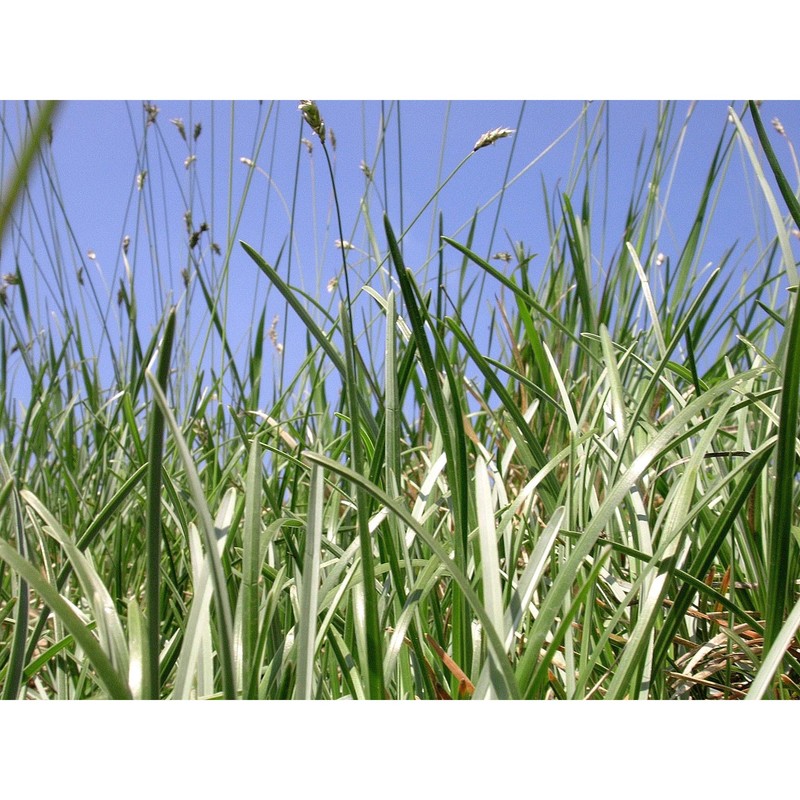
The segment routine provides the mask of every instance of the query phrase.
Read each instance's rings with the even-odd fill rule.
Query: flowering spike
[[[187,141],[186,136],[185,128],[183,119],[179,118],[174,118],[169,120],[177,129],[181,137],[185,141]]]
[[[498,139],[507,137],[516,132],[511,129],[499,127],[482,135],[473,147],[473,152],[477,151],[477,150],[495,143]]]
[[[319,136],[320,139],[324,144],[326,131],[324,122],[321,117],[319,110],[315,102],[310,100],[302,100],[299,105],[298,108],[302,113],[305,120],[314,132]]]

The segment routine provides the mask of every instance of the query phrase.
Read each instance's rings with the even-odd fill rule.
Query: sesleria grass
[[[512,169],[516,133],[526,118],[480,133],[415,214],[403,180],[398,198],[387,192],[388,136],[404,141],[400,104],[383,104],[377,148],[360,165],[365,188],[355,207],[343,205],[335,140],[317,104],[305,100],[290,124],[279,123],[282,105],[260,106],[249,154],[213,155],[247,171],[239,194],[230,171],[223,225],[203,223],[211,206],[197,159],[200,122],[162,119],[154,104],[144,104],[137,129],[135,215],[121,249],[117,288],[66,266],[77,250],[46,131],[54,109],[22,110],[28,137],[3,185],[4,249],[30,255],[38,271],[4,278],[0,477],[0,681],[3,698],[593,698],[797,698],[800,677],[798,625],[797,407],[800,324],[795,308],[796,268],[783,201],[799,227],[797,205],[753,103],[721,119],[714,153],[698,189],[698,204],[675,265],[660,253],[667,212],[694,106],[675,132],[675,104],[660,105],[652,145],[641,147],[622,231],[607,226],[600,166],[613,105],[586,106],[557,139],[574,138],[574,169],[558,187],[543,186],[547,250],[535,257],[521,240],[491,258],[507,191],[551,149]],[[753,270],[744,275],[736,244],[710,257],[705,245],[733,158],[738,152],[754,183],[753,216],[773,225],[770,235],[743,245]],[[507,152],[502,185],[462,228],[450,227],[439,203],[448,188],[491,144],[493,154]],[[286,241],[241,241],[244,221],[262,177],[285,217]],[[331,198],[329,218],[314,217],[313,243],[300,243],[300,159],[308,155],[314,193]],[[271,155],[282,136],[297,144],[291,201],[274,180]],[[247,336],[240,339],[232,270],[258,278]],[[432,238],[425,264],[410,269],[411,239],[425,220]],[[169,293],[170,236],[184,236],[181,284]],[[335,243],[341,265],[325,292],[321,252]],[[161,200],[175,182],[187,206],[172,218]],[[187,151],[178,162],[164,142],[178,135]],[[46,177],[43,194],[27,191],[38,172]],[[13,142],[11,107],[3,119],[6,142]],[[313,170],[313,151],[324,153],[325,169]],[[304,261],[317,265],[313,292]],[[63,325],[46,324],[48,303]],[[140,252],[149,252],[155,270],[147,273]]]

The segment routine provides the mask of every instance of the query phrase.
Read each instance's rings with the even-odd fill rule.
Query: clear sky
[[[158,123],[146,127],[142,101],[75,101],[64,104],[55,123],[51,166],[38,174],[39,193],[26,208],[22,228],[3,246],[2,272],[13,271],[12,256],[29,281],[46,276],[58,249],[68,270],[82,269],[103,297],[114,297],[124,271],[121,253],[124,237],[130,237],[128,259],[135,273],[141,319],[147,322],[147,311],[183,294],[182,270],[193,268],[189,255],[198,257],[209,275],[225,262],[211,251],[212,242],[223,246],[244,197],[236,238],[249,242],[273,265],[281,255],[284,275],[288,269],[289,208],[296,203],[291,282],[328,305],[333,299],[324,289],[342,267],[327,168],[317,140],[303,123],[295,101],[155,101]],[[474,154],[408,232],[403,243],[408,264],[433,278],[438,212],[443,215],[445,233],[464,242],[472,215],[481,208],[473,249],[486,258],[521,241],[530,252],[547,254],[548,239],[542,186],[557,207],[558,192],[566,191],[587,131],[600,121],[608,148],[600,151],[592,187],[593,250],[600,272],[620,246],[623,222],[633,188],[640,144],[651,145],[660,108],[656,101],[612,101],[605,117],[602,102],[556,101],[319,101],[319,108],[335,138],[335,169],[345,238],[358,248],[348,257],[362,283],[370,279],[373,267],[360,253],[370,248],[360,203],[366,184],[362,161],[375,172],[375,189],[369,193],[373,225],[379,225],[384,207],[397,233],[407,228],[440,185],[470,151],[481,134],[501,126],[515,130],[514,135]],[[727,101],[678,102],[674,105],[670,139],[676,144],[690,111],[685,134],[667,173],[674,172],[665,212],[660,248],[676,262],[694,217],[713,151],[727,122]],[[768,218],[753,219],[751,197],[756,188],[747,159],[735,154],[724,180],[701,261],[716,265],[728,247],[740,243],[728,269],[751,270],[760,250],[747,248],[752,240],[774,234]],[[268,324],[277,314],[283,326],[284,306],[240,247],[233,248],[230,263],[232,299],[228,324],[234,343],[246,341],[246,330],[266,304]],[[764,121],[779,117],[790,141],[800,136],[800,102],[776,101],[761,107]],[[43,322],[57,303],[55,283],[43,279],[33,301]],[[184,213],[192,208],[192,230],[209,225],[190,254]],[[769,130],[791,176],[793,168],[788,141]],[[5,119],[11,136],[21,104],[6,104]],[[382,113],[386,119],[385,150],[379,152]],[[474,313],[483,314],[493,300],[493,290]],[[572,199],[581,203],[582,178]],[[446,265],[455,270],[461,260],[452,256]],[[52,201],[51,179],[57,187],[58,204]],[[380,247],[386,247],[381,227],[376,232]],[[251,158],[257,170],[241,162]],[[498,192],[507,186],[500,206]],[[146,171],[142,190],[137,182]]]

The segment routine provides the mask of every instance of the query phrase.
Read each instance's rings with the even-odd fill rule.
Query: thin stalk
[[[146,527],[147,557],[146,603],[147,611],[147,648],[148,658],[145,667],[148,673],[145,683],[150,689],[150,699],[160,699],[159,655],[161,650],[161,532],[161,496],[165,423],[163,413],[158,403],[153,400],[150,417],[148,451],[148,471],[146,485],[147,498]],[[176,323],[176,313],[173,307],[168,314],[160,353],[156,379],[162,391],[166,392],[170,369],[170,363]]]

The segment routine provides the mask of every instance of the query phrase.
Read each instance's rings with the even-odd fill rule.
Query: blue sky
[[[194,269],[189,256],[198,256],[209,275],[221,268],[225,259],[210,252],[212,241],[223,246],[243,195],[241,219],[235,238],[245,240],[275,265],[283,248],[281,270],[288,270],[289,207],[296,202],[291,281],[327,305],[334,299],[324,289],[342,266],[326,164],[319,145],[297,110],[297,101],[150,101],[159,108],[156,125],[145,126],[142,101],[77,101],[64,104],[55,123],[51,169],[39,173],[38,182],[56,180],[65,213],[51,202],[51,221],[37,234],[31,224],[33,207],[44,213],[46,190],[23,211],[23,228],[4,245],[3,272],[12,271],[9,259],[16,250],[27,279],[47,274],[57,248],[64,256],[65,270],[82,269],[112,310],[123,267],[120,245],[130,236],[128,258],[136,277],[142,336],[148,339],[147,312],[183,294],[182,269]],[[557,101],[409,101],[396,102],[322,101],[318,105],[336,140],[335,167],[345,238],[357,247],[348,258],[360,279],[382,288],[364,254],[370,248],[359,205],[366,186],[362,160],[375,170],[375,187],[368,195],[379,246],[386,247],[380,216],[386,209],[397,233],[407,227],[483,133],[498,127],[513,128],[516,134],[474,154],[407,233],[403,243],[408,264],[432,278],[437,214],[443,213],[445,233],[464,242],[471,217],[480,208],[474,249],[486,258],[520,241],[544,263],[548,245],[542,184],[553,202],[565,190],[586,131],[601,118],[608,150],[601,151],[593,187],[594,252],[599,276],[621,242],[622,225],[632,191],[639,146],[653,142],[659,105],[654,101],[611,101],[605,118],[601,102]],[[676,143],[688,111],[692,111],[677,158],[660,243],[664,254],[676,262],[691,224],[714,148],[727,123],[727,101],[681,102],[675,103],[671,136]],[[740,242],[728,269],[751,269],[760,248],[746,250],[748,243],[761,236],[762,244],[775,233],[768,218],[753,218],[751,197],[757,190],[747,159],[733,154],[701,260],[716,265],[728,247]],[[283,335],[284,305],[239,246],[232,249],[228,329],[243,361],[248,327],[266,306],[267,324],[279,315],[278,333]],[[800,103],[781,101],[762,106],[764,121],[779,117],[790,140],[800,134]],[[36,296],[43,325],[58,300],[43,281]],[[184,212],[192,207],[194,231],[206,222],[209,227],[190,254]],[[768,128],[790,175],[794,170],[786,141]],[[201,351],[203,329],[194,332],[198,363],[212,351]],[[496,295],[490,288],[476,314],[486,314]],[[378,149],[382,113],[386,116],[385,152]],[[298,350],[289,347],[285,354],[290,367]],[[188,141],[184,141],[174,120],[182,120]],[[17,107],[6,106],[6,120],[13,120]],[[498,217],[498,192],[507,185]],[[259,169],[251,170],[240,158],[250,158]],[[451,257],[446,265],[455,270],[461,260]],[[572,200],[579,205],[582,179]],[[147,170],[142,191],[136,177]],[[311,154],[300,138],[312,143]]]

